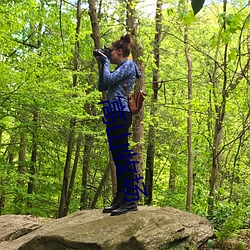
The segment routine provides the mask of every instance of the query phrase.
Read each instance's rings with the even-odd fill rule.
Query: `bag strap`
[[[126,94],[127,100],[129,98],[129,94],[128,87],[125,79],[124,82],[124,87]]]

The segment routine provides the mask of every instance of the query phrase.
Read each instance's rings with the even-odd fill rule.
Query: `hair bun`
[[[121,40],[128,45],[129,43],[130,45],[131,40],[129,34],[124,35],[126,36],[121,36],[120,40]]]

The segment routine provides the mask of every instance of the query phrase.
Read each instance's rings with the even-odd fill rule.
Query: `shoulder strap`
[[[128,87],[125,79],[124,82],[124,88],[126,93],[127,99],[129,98],[129,94]]]

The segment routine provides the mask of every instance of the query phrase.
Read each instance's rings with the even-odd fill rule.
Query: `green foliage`
[[[239,250],[245,250],[245,243],[243,242],[239,242],[238,245]]]
[[[215,225],[219,226],[223,224],[227,219],[229,217],[233,214],[235,207],[235,205],[231,203],[226,202],[228,201],[220,202],[219,201],[215,203],[215,208],[214,206],[212,217],[210,218],[214,223]]]
[[[215,243],[214,240],[209,239],[208,242],[208,249],[211,250],[212,250]]]
[[[246,207],[239,204],[234,209],[225,219],[223,223],[221,225],[219,230],[215,232],[215,236],[216,235],[218,239],[223,240],[227,239],[235,235],[238,231],[238,230],[243,228],[247,226],[246,223],[250,215],[250,210],[249,206]]]

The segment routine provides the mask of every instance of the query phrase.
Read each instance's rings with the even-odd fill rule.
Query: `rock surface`
[[[206,219],[196,215],[170,207],[165,207],[139,206],[137,211],[117,216],[112,216],[102,213],[102,209],[86,210],[76,212],[66,217],[58,219],[43,225],[41,220],[27,222],[25,216],[23,216],[23,227],[21,224],[22,217],[18,217],[20,222],[16,229],[12,220],[16,216],[10,215],[0,216],[0,250],[100,250],[140,250],[189,249],[190,246],[196,249],[214,234],[210,224]],[[24,232],[14,237],[11,232],[16,232],[21,230],[22,228],[26,228]],[[10,225],[7,231],[5,228],[9,221]]]
[[[29,215],[4,215],[0,216],[0,243],[4,241],[11,241],[29,233],[41,227],[48,219],[34,217]]]

